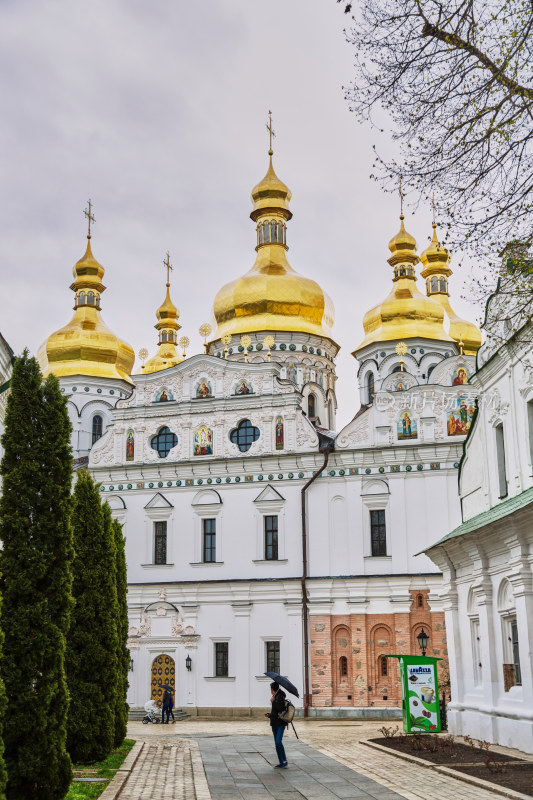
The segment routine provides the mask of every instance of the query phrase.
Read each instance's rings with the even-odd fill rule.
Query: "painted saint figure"
[[[417,427],[417,422],[411,417],[409,411],[404,411],[397,423],[397,436],[399,440],[412,439],[418,438]]]
[[[275,429],[276,450],[284,450],[284,426],[283,419],[280,415],[276,418]]]
[[[134,461],[134,433],[132,429],[129,429],[127,433],[126,446],[126,461]]]
[[[251,393],[248,385],[246,381],[242,381],[239,386],[236,392],[237,395],[247,395]]]
[[[209,385],[206,381],[202,381],[199,385],[196,392],[197,396],[203,398],[211,396],[211,389]]]
[[[453,381],[453,385],[459,385],[468,384],[468,374],[464,368],[460,367],[457,371],[456,376]]]
[[[167,402],[169,398],[168,399],[168,395],[165,389],[163,389],[161,393],[159,398],[159,402]]]
[[[212,436],[212,431],[206,426],[204,425],[199,427],[195,434],[194,443],[194,456],[213,455]]]

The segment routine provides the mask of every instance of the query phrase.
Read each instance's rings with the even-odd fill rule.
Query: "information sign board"
[[[440,707],[439,702],[437,664],[438,658],[397,654],[393,655],[383,654],[382,657],[397,658],[399,662],[402,694],[402,705],[403,727],[405,732],[430,732],[435,733],[441,731]]]

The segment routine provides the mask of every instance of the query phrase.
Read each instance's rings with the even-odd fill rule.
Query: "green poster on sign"
[[[403,655],[382,655],[387,658],[397,658],[399,662],[402,694],[402,711],[404,732],[430,732],[435,733],[441,731],[441,725],[438,686],[437,663],[441,659],[432,657]]]

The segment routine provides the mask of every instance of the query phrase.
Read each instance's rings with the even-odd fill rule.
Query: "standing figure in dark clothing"
[[[170,692],[166,689],[165,689],[162,700],[163,700],[162,707],[162,724],[168,724],[170,714],[172,697]]]
[[[270,683],[271,693],[271,712],[264,715],[269,718],[274,738],[276,750],[279,762],[274,768],[286,768],[288,764],[286,757],[285,750],[282,742],[284,731],[288,723],[286,723],[279,718],[279,713],[285,710],[285,701],[286,695],[280,688],[277,682]]]

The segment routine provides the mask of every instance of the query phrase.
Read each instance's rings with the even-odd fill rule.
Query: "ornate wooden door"
[[[162,707],[162,699],[164,691],[162,687],[165,683],[169,685],[175,702],[175,663],[172,657],[165,654],[161,654],[155,658],[152,664],[151,675],[151,699],[155,699],[158,706]]]

